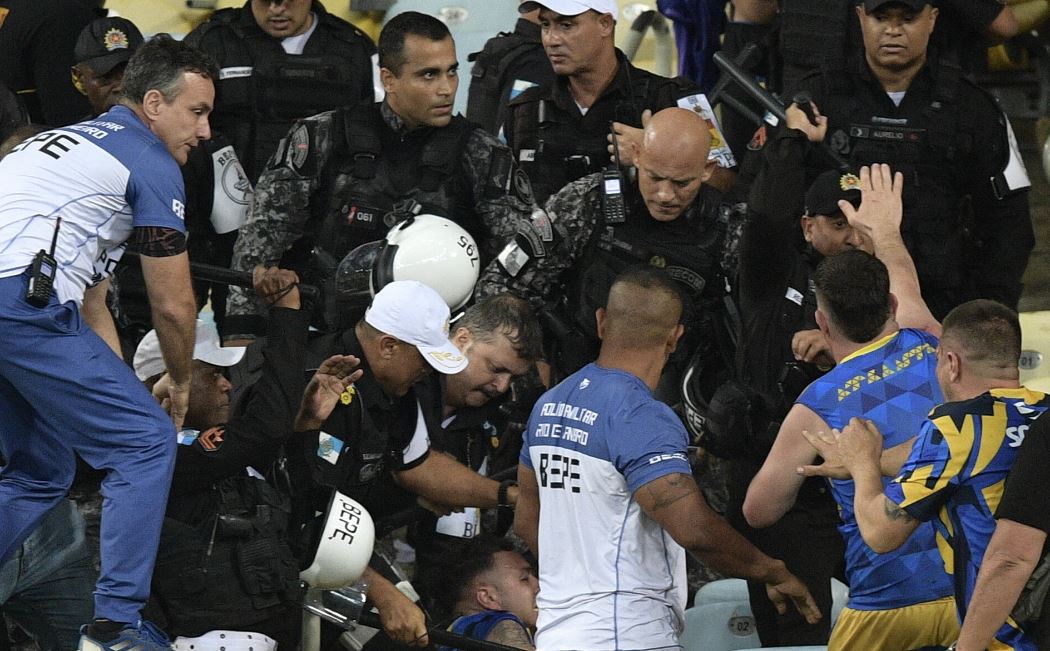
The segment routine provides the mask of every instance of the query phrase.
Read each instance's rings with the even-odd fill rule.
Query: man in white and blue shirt
[[[199,141],[210,137],[208,118],[214,99],[215,66],[205,55],[163,35],[141,46],[125,70],[123,102],[98,118],[43,133],[24,142],[0,162],[0,333],[0,448],[5,464],[0,469],[0,562],[14,551],[54,505],[64,498],[73,478],[76,453],[93,467],[105,470],[101,547],[102,569],[95,593],[95,619],[79,643],[82,651],[129,647],[145,649],[168,648],[162,634],[139,620],[149,586],[174,460],[175,426],[180,426],[187,406],[194,339],[196,308],[190,284],[184,223],[184,191],[179,167]],[[169,418],[120,357],[114,324],[104,302],[109,277],[128,245],[140,253],[155,324],[173,386],[165,397],[171,405]],[[42,307],[26,299],[34,259],[41,250],[52,252],[55,262],[54,286]]]
[[[690,474],[685,427],[669,407],[651,397],[663,367],[682,333],[680,300],[673,280],[659,270],[648,268],[625,272],[612,285],[606,307],[597,311],[598,331],[603,343],[599,358],[546,393],[535,405],[525,433],[518,474],[520,487],[515,528],[539,559],[540,590],[537,647],[546,650],[678,649],[686,598],[685,549],[725,574],[766,581],[771,599],[784,609],[789,598],[813,622],[820,616],[805,586],[779,561],[765,556],[732,529],[708,507]]]

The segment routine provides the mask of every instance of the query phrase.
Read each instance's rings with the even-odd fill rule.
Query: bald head
[[[628,271],[620,275],[610,289],[604,316],[602,337],[603,347],[610,346],[633,349],[650,349],[664,346],[679,324],[682,311],[682,302],[673,280],[664,272],[651,267]]]
[[[662,110],[652,116],[644,131],[643,139],[635,157],[639,175],[639,190],[651,216],[658,221],[673,221],[695,200],[703,182],[709,177],[712,168],[707,164],[711,141],[708,123],[695,112],[675,107]]]
[[[707,122],[693,111],[676,107],[660,110],[654,114],[644,129],[642,148],[642,156],[651,156],[665,159],[678,158],[685,164],[695,167],[702,167],[706,161],[710,150],[711,138]]]

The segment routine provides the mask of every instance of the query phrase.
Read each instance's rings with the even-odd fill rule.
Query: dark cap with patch
[[[859,207],[861,200],[860,180],[854,173],[832,170],[822,173],[813,183],[805,195],[805,211],[807,216],[826,215],[835,215],[841,212],[838,206],[838,200],[846,200],[855,207]]]
[[[888,5],[902,5],[916,11],[921,11],[927,5],[933,5],[932,0],[863,0],[863,5],[866,12],[870,13]]]
[[[118,17],[108,17],[94,20],[81,31],[74,50],[74,61],[78,64],[83,63],[89,66],[97,75],[106,75],[117,65],[128,61],[136,49],[143,44],[144,39],[139,29],[129,20]]]

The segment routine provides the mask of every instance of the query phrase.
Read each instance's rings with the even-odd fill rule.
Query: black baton
[[[252,289],[254,285],[252,273],[234,270],[219,266],[196,262],[189,262],[191,277],[198,280]],[[302,299],[314,302],[318,299],[320,293],[317,287],[300,283],[298,287]],[[127,265],[140,264],[139,254],[125,251],[118,263]]]

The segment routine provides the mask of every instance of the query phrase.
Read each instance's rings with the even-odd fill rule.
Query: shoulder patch
[[[206,452],[214,452],[220,449],[224,441],[224,426],[217,426],[200,433],[195,442]]]
[[[310,141],[308,128],[305,124],[301,124],[289,134],[286,154],[286,164],[297,172],[301,172],[304,167],[310,151]]]

